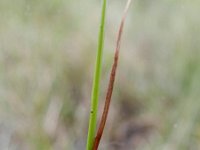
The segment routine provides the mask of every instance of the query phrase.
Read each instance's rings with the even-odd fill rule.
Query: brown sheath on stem
[[[114,63],[113,63],[111,72],[110,77],[109,83],[107,91],[106,98],[105,102],[104,109],[101,119],[100,123],[96,136],[94,140],[93,149],[91,150],[97,150],[103,133],[104,129],[108,114],[111,100],[113,89],[116,73],[117,67],[118,65],[119,53],[121,41],[121,38],[123,30],[125,19],[127,15],[127,12],[131,2],[131,0],[128,0],[124,12],[121,22],[119,30],[117,39],[116,48],[114,59]]]

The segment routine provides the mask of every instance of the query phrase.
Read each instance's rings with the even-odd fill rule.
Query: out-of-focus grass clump
[[[21,150],[62,150],[66,149],[77,150],[85,149],[88,121],[92,76],[96,51],[97,35],[99,21],[100,1],[75,1],[71,0],[65,1],[31,0],[27,1],[23,0],[14,1],[0,0],[0,130],[0,149]],[[101,149],[128,150],[135,148],[139,150],[153,149],[158,150],[196,150],[200,149],[200,122],[199,118],[200,112],[200,77],[200,24],[199,13],[200,5],[199,1],[157,0],[153,1],[144,0],[135,1],[130,12],[125,29],[117,79],[109,118]],[[108,1],[108,15],[106,31],[106,38],[102,79],[101,87],[100,110],[102,107],[111,65],[117,28],[120,20],[124,1]]]

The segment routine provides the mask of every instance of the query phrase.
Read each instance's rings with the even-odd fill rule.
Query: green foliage
[[[95,71],[93,83],[92,95],[91,100],[90,121],[89,119],[88,139],[87,142],[87,150],[91,150],[92,148],[93,142],[95,137],[97,121],[98,105],[99,94],[100,88],[100,82],[102,66],[102,57],[104,41],[104,31],[105,23],[106,5],[106,0],[103,0],[102,7],[101,19],[99,33],[98,44],[98,48],[96,60]]]

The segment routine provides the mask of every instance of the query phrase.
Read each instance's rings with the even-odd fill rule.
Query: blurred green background
[[[0,150],[84,150],[86,142],[91,90],[93,73],[96,52],[101,4],[100,0],[77,1],[73,0],[0,0]],[[129,12],[124,32],[120,55],[120,59],[116,82],[114,90],[111,109],[101,145],[100,150],[199,150],[200,146],[200,26],[199,9],[200,11],[200,0],[134,0]],[[100,110],[99,115],[102,111],[103,104],[114,52],[117,31],[125,4],[125,0],[108,0],[108,5],[106,25],[106,37],[104,53],[100,100],[99,106]]]

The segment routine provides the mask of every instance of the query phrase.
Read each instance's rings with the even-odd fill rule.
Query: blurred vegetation
[[[100,1],[48,0],[20,0],[16,1],[0,0],[0,131],[0,149],[19,150],[81,150],[85,148],[87,132],[91,87],[96,49],[100,9]],[[200,20],[199,16],[200,1],[194,0],[168,0],[158,1],[140,0],[134,2],[129,13],[124,34],[121,51],[120,62],[111,110],[103,139],[101,149],[120,150],[130,150],[135,148],[139,150],[196,150],[200,149],[200,122],[199,118],[200,112],[200,77]],[[116,0],[108,2],[105,52],[101,87],[100,110],[102,108],[115,45],[116,34],[125,1]]]

